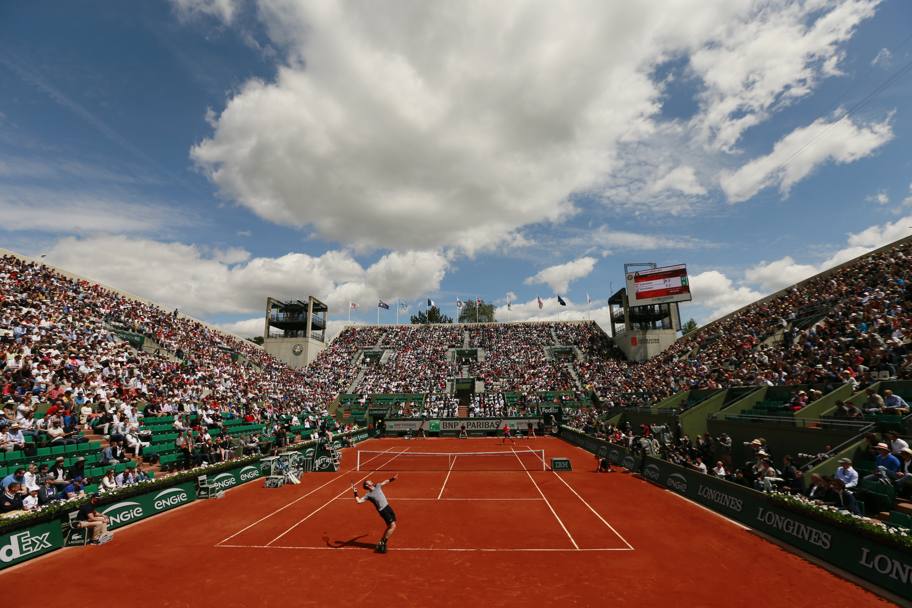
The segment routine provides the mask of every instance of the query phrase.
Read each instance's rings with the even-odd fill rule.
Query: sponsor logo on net
[[[0,548],[0,561],[7,563],[14,561],[32,554],[40,552],[52,546],[49,537],[51,532],[46,532],[39,534],[33,534],[28,530],[20,533],[11,535],[8,543]]]
[[[134,501],[123,501],[125,502],[116,503],[105,509],[101,512],[110,518],[112,527],[122,525],[129,522],[140,519],[145,515],[141,505]]]
[[[741,513],[743,506],[743,500],[719,490],[700,484],[698,491],[698,495],[708,501],[727,508],[733,511]]]
[[[260,476],[260,471],[256,467],[252,466],[244,466],[240,471],[239,477],[241,481],[248,481],[256,478]]]
[[[658,482],[660,476],[660,471],[658,466],[654,464],[650,464],[645,467],[643,474],[646,478],[652,481]]]
[[[881,574],[889,577],[904,584],[912,584],[912,564],[906,563],[897,559],[884,554],[871,552],[868,548],[864,547],[859,562],[863,567],[872,569]]]
[[[688,486],[687,482],[683,475],[676,473],[672,473],[666,480],[666,486],[680,493],[684,494],[687,492]]]
[[[190,497],[186,490],[179,488],[169,488],[158,493],[153,500],[153,506],[158,511],[169,509],[190,502]]]
[[[237,485],[237,479],[230,473],[226,472],[218,475],[213,478],[208,483],[211,490],[220,491],[233,486]]]
[[[332,470],[332,459],[328,456],[320,456],[315,462],[315,470],[319,471],[324,470]]]
[[[762,507],[758,507],[756,519],[761,522],[769,526],[796,538],[810,543],[825,549],[829,549],[831,545],[831,534],[823,532],[818,529],[800,522],[792,518],[776,512],[767,510]]]

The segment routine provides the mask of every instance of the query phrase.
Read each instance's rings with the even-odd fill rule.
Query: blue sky
[[[256,333],[264,298],[318,296],[330,302],[332,319],[345,321],[350,300],[361,305],[352,320],[374,321],[376,298],[407,300],[413,310],[429,296],[453,314],[456,297],[514,302],[508,318],[605,318],[604,299],[622,283],[624,262],[688,263],[695,300],[681,314],[705,321],[827,267],[912,232],[911,4],[901,0],[668,2],[629,8],[611,3],[534,4],[468,2],[456,13],[443,4],[333,5],[295,0],[175,0],[168,2],[5,2],[0,12],[0,245],[183,310],[243,334]],[[558,308],[557,292],[571,303]]]

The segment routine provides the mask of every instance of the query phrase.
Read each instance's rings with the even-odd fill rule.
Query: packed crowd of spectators
[[[606,404],[625,405],[617,402],[617,395],[640,395],[654,402],[681,390],[746,385],[831,384],[848,382],[857,386],[869,384],[880,377],[912,378],[912,360],[909,356],[912,340],[912,284],[910,278],[912,242],[904,242],[882,252],[866,257],[824,276],[815,277],[778,295],[750,306],[679,340],[665,352],[641,365],[630,365],[611,360],[605,369],[593,370],[590,387]]]
[[[907,279],[912,244],[903,243],[755,304],[683,338],[659,356],[641,364],[627,362],[597,324],[584,322],[350,327],[341,332],[306,370],[292,370],[249,341],[237,339],[186,317],[9,255],[0,260],[0,357],[5,413],[4,431],[49,433],[57,441],[78,441],[78,426],[103,420],[129,436],[139,423],[138,410],[149,405],[162,416],[206,407],[218,416],[252,416],[259,421],[287,412],[319,415],[342,392],[447,394],[449,378],[466,375],[483,380],[486,394],[470,404],[470,411],[504,411],[496,396],[514,392],[530,403],[544,392],[565,391],[591,394],[600,409],[651,404],[680,390],[761,384],[765,385],[848,383],[861,387],[882,376],[909,378],[912,312],[912,287]],[[153,339],[161,352],[139,351],[117,338],[116,327]],[[477,350],[478,356],[460,362],[452,359],[453,349]],[[843,407],[837,413],[846,417],[865,416],[864,408]],[[51,405],[52,414],[36,421],[33,413],[39,404]],[[559,346],[570,358],[553,356]],[[16,432],[6,442],[16,446]],[[370,348],[380,356],[363,356]]]

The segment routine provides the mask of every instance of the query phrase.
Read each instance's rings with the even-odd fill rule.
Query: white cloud
[[[804,2],[750,2],[748,10],[731,17],[722,15],[714,22],[720,24],[711,37],[690,56],[690,68],[703,82],[706,88],[701,95],[701,113],[691,122],[701,131],[706,142],[721,150],[731,150],[746,130],[763,122],[771,112],[809,94],[820,79],[840,73],[838,67],[843,55],[841,45],[851,38],[859,24],[873,15],[879,0],[846,0],[838,3],[813,0]]]
[[[596,266],[597,259],[587,256],[566,263],[545,268],[536,274],[526,279],[524,283],[528,285],[537,284],[546,284],[558,295],[566,292],[570,283],[578,279],[588,276]]]
[[[262,316],[232,322],[218,323],[214,324],[215,327],[232,334],[244,338],[250,338],[263,335],[265,326],[264,315]]]
[[[762,262],[746,270],[744,275],[747,282],[761,287],[767,294],[801,281],[812,276],[912,234],[912,216],[907,216],[895,221],[873,226],[848,236],[846,245],[818,264],[799,264],[790,255],[772,262]]]
[[[435,252],[411,252],[395,252],[390,253],[368,268],[366,273],[368,282],[375,287],[382,296],[412,298],[437,290],[445,274],[448,263],[443,256]]]
[[[170,0],[180,18],[185,19],[195,16],[203,15],[217,18],[226,23],[232,22],[239,8],[239,0]]]
[[[778,141],[770,154],[753,159],[734,172],[723,172],[720,178],[720,184],[729,201],[735,203],[747,200],[764,188],[777,185],[782,194],[786,195],[794,184],[807,176],[820,165],[827,162],[845,164],[867,156],[892,139],[893,135],[889,118],[882,122],[859,126],[847,117],[832,123],[819,119],[810,125],[796,129]]]
[[[819,272],[817,266],[806,264],[797,264],[791,256],[786,256],[778,260],[769,263],[764,261],[745,270],[745,279],[750,283],[758,285],[769,293],[801,281]]]
[[[717,318],[751,303],[761,298],[763,294],[743,285],[739,286],[735,285],[731,279],[724,274],[716,270],[710,270],[689,277],[693,299],[692,304],[710,309],[710,315],[707,321]]]
[[[890,50],[886,48],[881,48],[877,54],[871,62],[871,66],[880,66],[885,68],[889,67],[892,63],[892,58],[893,56]]]
[[[251,338],[264,335],[264,316],[260,316],[231,322],[218,323],[212,324],[217,328],[242,338]],[[329,342],[349,323],[344,320],[336,320],[330,319],[327,321],[326,334],[326,341]],[[279,333],[273,328],[270,335],[275,335]]]
[[[379,296],[413,298],[438,290],[448,262],[439,254],[422,252],[391,253],[365,270],[348,252],[328,251],[318,257],[293,252],[276,258],[251,258],[244,250],[207,251],[197,246],[118,236],[101,236],[80,239],[68,237],[57,242],[46,255],[48,263],[150,300],[168,308],[175,307],[196,316],[258,312],[264,308],[266,297],[299,298],[314,295],[328,304],[332,314],[347,314],[348,304],[352,300],[364,306],[373,305]]]
[[[847,242],[850,247],[859,247],[868,248],[872,250],[912,234],[912,216],[906,216],[893,222],[887,222],[881,225],[872,226],[860,232],[856,233],[850,234]]]
[[[890,199],[886,192],[882,190],[875,194],[866,197],[865,201],[881,205],[886,205],[890,203]]]
[[[114,232],[123,233],[136,233],[157,231],[168,226],[187,224],[189,220],[173,209],[158,205],[109,200],[82,194],[67,194],[59,191],[40,188],[16,189],[7,188],[4,193],[0,193],[0,215],[3,219],[2,229],[12,231],[35,231],[62,234],[85,234]]]
[[[635,251],[641,251],[671,249],[692,249],[711,246],[711,244],[685,235],[669,235],[637,233],[626,231],[613,230],[606,226],[600,226],[594,230],[587,232],[581,236],[574,238],[571,242],[580,244],[587,243],[591,245],[610,249],[614,248]]]
[[[192,157],[226,196],[271,221],[294,226],[311,226],[323,237],[359,247],[418,249],[455,247],[470,253],[498,245],[529,224],[561,221],[575,211],[569,199],[574,193],[596,191],[619,167],[616,147],[648,138],[663,125],[657,119],[665,84],[653,79],[655,68],[672,57],[686,55],[704,90],[696,129],[727,150],[747,127],[763,120],[780,104],[808,93],[822,77],[836,73],[843,44],[877,3],[872,0],[759,4],[746,0],[673,1],[657,3],[587,3],[465,2],[455,13],[447,3],[329,3],[298,0],[258,0],[256,12],[271,40],[286,56],[273,81],[250,80],[240,88],[214,120],[214,132],[191,150]],[[668,192],[685,199],[705,193],[696,169],[678,164],[651,186],[664,191],[660,204],[687,207],[687,201],[669,200]],[[230,20],[235,4],[179,0],[178,4]]]
[[[689,195],[701,195],[706,193],[706,190],[699,181],[696,175],[694,168],[690,166],[682,165],[666,173],[661,177],[652,183],[647,190],[647,194],[657,194],[669,190],[677,191]]]
[[[590,319],[598,323],[606,333],[610,335],[610,314],[609,307],[602,301],[589,306],[584,302],[576,303],[568,297],[564,298],[567,306],[560,306],[555,296],[548,298],[542,298],[543,307],[539,310],[537,299],[533,299],[526,302],[512,302],[510,311],[505,305],[498,306],[495,310],[495,318],[500,322],[539,321],[566,321]]]

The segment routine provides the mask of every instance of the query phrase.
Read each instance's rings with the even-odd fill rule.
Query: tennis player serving
[[[387,549],[387,541],[396,529],[396,516],[382,490],[382,486],[391,483],[397,479],[398,474],[394,474],[390,479],[376,483],[376,484],[369,480],[363,481],[363,488],[368,491],[363,497],[359,496],[357,491],[352,483],[352,488],[355,500],[359,504],[369,501],[374,505],[387,527],[380,541],[376,547],[376,552],[385,554]]]

